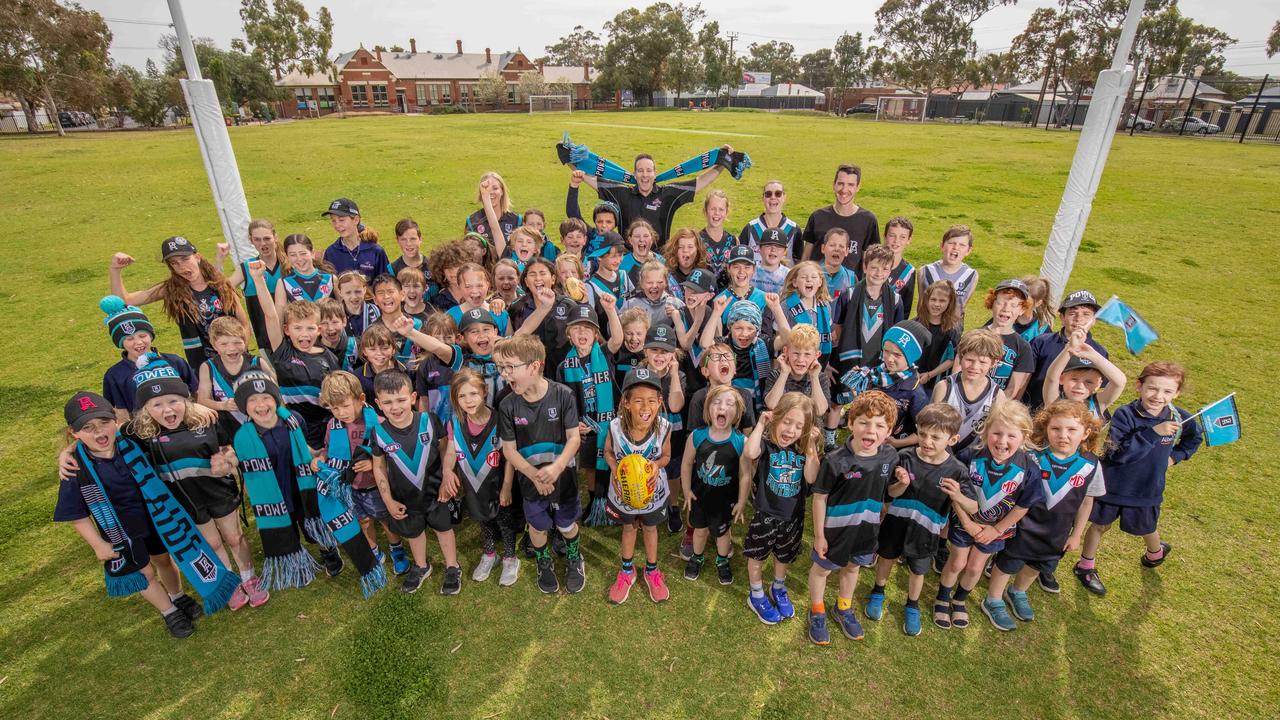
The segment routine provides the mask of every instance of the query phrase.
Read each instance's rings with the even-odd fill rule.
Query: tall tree
[[[545,46],[546,56],[538,59],[548,65],[567,66],[582,66],[587,64],[598,65],[602,51],[601,38],[595,31],[585,29],[582,25],[576,25],[571,33],[562,37],[553,45]]]
[[[271,70],[266,66],[262,57],[235,50],[226,51],[216,47],[211,39],[202,37],[192,40],[197,60],[205,77],[213,82],[219,98],[225,106],[238,106],[247,101],[255,105],[280,99],[282,92],[274,84]],[[165,74],[176,78],[188,76],[182,54],[171,50],[176,47],[176,36],[167,35],[159,41],[166,58]]]
[[[1266,52],[1269,58],[1280,52],[1280,20],[1278,20],[1272,28],[1267,41]]]
[[[833,54],[831,48],[822,48],[813,52],[802,55],[799,61],[800,69],[799,81],[806,86],[820,91],[832,85],[832,74]]]
[[[702,49],[703,84],[706,88],[715,92],[717,96],[728,86],[737,85],[741,77],[741,62],[730,54],[731,46],[727,39],[721,35],[720,27],[717,21],[708,21],[699,31],[696,45]]]
[[[704,79],[704,71],[702,63],[702,51],[691,41],[676,48],[669,57],[666,74],[668,88],[674,91],[677,100],[685,93],[694,90]]]
[[[328,57],[332,47],[333,20],[327,7],[321,6],[314,22],[301,0],[272,0],[269,8],[267,0],[241,0],[240,15],[248,45],[262,57],[268,67],[274,71],[276,80],[281,79],[285,73],[296,69],[305,74],[325,71],[331,62]]]
[[[163,74],[152,60],[147,59],[145,74],[131,67],[124,69],[132,84],[132,93],[127,107],[128,113],[135,121],[149,127],[157,127],[161,125],[168,110],[182,104],[181,90],[175,77]]]
[[[863,82],[867,79],[869,54],[863,45],[863,37],[861,33],[850,34],[845,31],[837,40],[833,49],[831,74],[833,86],[836,90],[836,114],[842,114],[844,110],[844,91],[852,85]]]
[[[58,115],[58,101],[92,108],[105,97],[105,89],[112,72],[108,51],[112,36],[100,14],[75,5],[65,6],[54,0],[5,0],[0,6],[0,89],[16,97],[23,109],[29,133],[37,133],[36,106],[43,105],[59,134],[64,134]]]
[[[772,40],[765,43],[753,43],[749,46],[748,51],[750,58],[750,70],[772,73],[771,83],[775,84],[795,82],[800,74],[800,64],[795,55],[794,47],[789,43]]]
[[[601,74],[597,82],[605,90],[630,90],[647,104],[652,105],[653,93],[665,87],[672,54],[679,48],[693,44],[694,38],[692,28],[705,16],[700,7],[659,2],[642,9],[630,8],[620,12],[604,26],[609,38],[601,56],[600,64]]]

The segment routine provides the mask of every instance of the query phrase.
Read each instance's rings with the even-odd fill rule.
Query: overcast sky
[[[461,39],[467,52],[514,50],[518,47],[533,58],[578,24],[603,34],[601,25],[623,6],[604,7],[579,0],[491,1],[478,4],[424,0],[303,0],[310,11],[326,4],[334,18],[334,54],[363,45],[408,45],[409,37],[416,37],[419,50],[453,51],[455,40]],[[843,30],[871,35],[877,3],[873,0],[850,1],[834,13],[832,0],[702,0],[709,18],[719,21],[722,29],[739,33],[737,49],[744,54],[748,44],[774,39],[792,43],[800,54],[831,45]],[[1220,28],[1240,42],[1226,50],[1227,68],[1247,76],[1280,75],[1280,55],[1268,60],[1263,49],[1268,32],[1280,16],[1280,5],[1258,0],[1180,0],[1180,10],[1197,21]],[[112,54],[117,61],[142,67],[147,58],[161,58],[156,43],[169,27],[121,21],[170,22],[166,0],[79,0],[82,5],[102,13],[114,35]],[[219,47],[227,48],[233,38],[242,37],[238,0],[185,0],[183,5],[192,35],[211,37]],[[1005,50],[1035,8],[1055,5],[1057,0],[1020,0],[1016,6],[996,9],[981,20],[976,29],[977,42],[982,50]]]

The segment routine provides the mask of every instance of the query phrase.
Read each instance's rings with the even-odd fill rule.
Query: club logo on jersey
[[[558,408],[554,407],[548,408],[548,420],[553,421],[558,420]]]
[[[564,305],[560,305],[556,307],[556,315],[557,319],[565,319],[567,316],[567,310]]]
[[[522,417],[514,417],[513,420],[513,424],[519,426],[525,426],[529,425],[529,419]]]
[[[890,463],[883,463],[881,469],[881,474],[885,475],[889,474],[890,468]]]
[[[207,432],[206,428],[202,427],[192,428],[192,435],[198,438],[202,438],[206,437]]]
[[[1078,488],[1082,487],[1085,483],[1085,477],[1080,474],[1076,474],[1071,477],[1069,481],[1070,485],[1074,488]]]

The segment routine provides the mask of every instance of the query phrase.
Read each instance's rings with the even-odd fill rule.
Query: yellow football
[[[648,505],[655,492],[655,474],[652,462],[640,454],[630,454],[622,458],[617,465],[614,479],[620,499],[633,509],[642,509]]]

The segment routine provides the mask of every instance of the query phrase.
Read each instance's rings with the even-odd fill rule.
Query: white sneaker
[[[505,587],[509,587],[515,584],[519,574],[520,562],[518,558],[513,557],[502,559],[502,568],[499,581],[499,585]]]
[[[497,562],[497,558],[496,554],[486,554],[482,553],[481,557],[473,572],[472,579],[476,582],[483,582],[489,577],[493,568]]]

